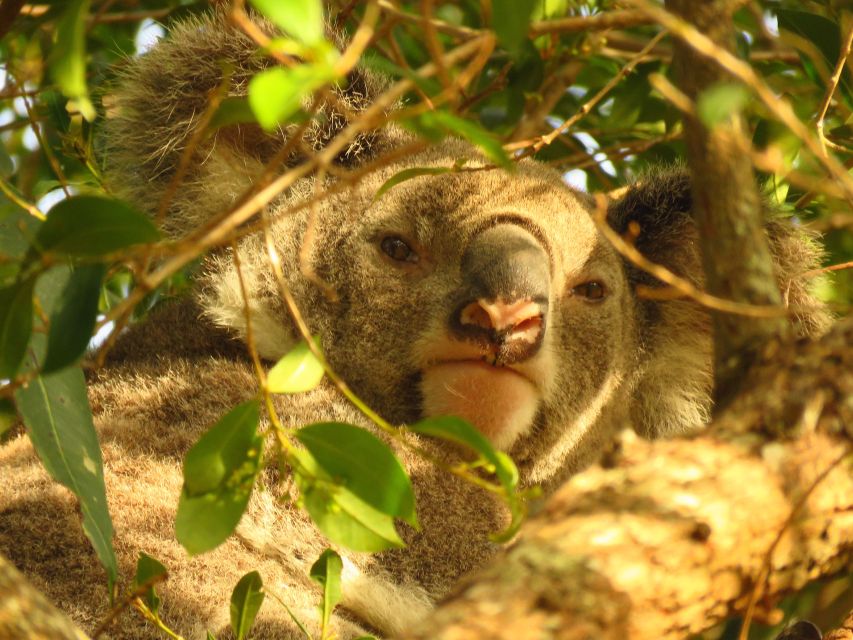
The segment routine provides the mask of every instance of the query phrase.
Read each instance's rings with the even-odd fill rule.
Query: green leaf
[[[33,293],[35,280],[28,279],[0,290],[0,378],[10,379],[14,378],[24,358],[32,330],[33,308]]]
[[[86,52],[85,45],[86,19],[89,12],[90,0],[71,0],[57,25],[57,41],[51,55],[51,72],[54,80],[65,95],[76,100],[78,108],[86,120],[92,121],[96,114],[88,96],[86,81]]]
[[[507,503],[512,515],[511,523],[505,531],[493,535],[492,539],[499,542],[507,541],[514,535],[523,520],[526,510],[524,502],[518,494],[519,473],[516,466],[510,457],[503,452],[496,450],[485,436],[469,423],[457,417],[445,416],[425,419],[409,426],[410,431],[427,436],[436,437],[463,445],[474,451],[483,460],[487,463],[487,470],[494,472],[505,491]]]
[[[414,527],[418,527],[414,504],[414,494],[410,480],[403,467],[389,447],[366,429],[343,423],[328,422],[312,424],[296,431],[296,437],[307,449],[322,470],[354,495],[382,513],[403,519]]]
[[[324,373],[323,366],[310,349],[307,342],[303,340],[275,364],[269,372],[267,378],[267,386],[269,391],[273,393],[299,393],[309,391],[317,386],[322,380]],[[317,348],[321,348],[319,337],[313,337],[314,342]]]
[[[421,114],[415,121],[409,121],[419,133],[424,134],[431,139],[435,139],[435,133],[444,134],[448,133],[459,136],[479,147],[486,157],[498,166],[511,170],[514,166],[499,140],[475,122],[461,118],[445,111],[432,111]]]
[[[295,478],[300,490],[302,503],[313,521],[329,540],[355,551],[374,552],[405,545],[394,528],[393,518],[376,510],[325,474],[308,451],[300,450],[292,453],[296,473]]]
[[[62,292],[58,307],[51,317],[47,345],[47,352],[42,368],[42,373],[48,373],[62,368],[75,362],[85,353],[96,323],[101,284],[106,270],[103,264],[80,265],[75,268],[68,283]]]
[[[206,634],[206,640],[217,640],[215,636],[209,631],[207,631]]]
[[[742,109],[751,99],[751,92],[744,86],[739,84],[719,83],[702,92],[697,101],[697,112],[700,119],[706,127],[711,128],[727,119],[733,114]]]
[[[335,607],[341,601],[341,574],[343,565],[341,557],[334,550],[326,549],[312,566],[309,573],[310,577],[315,581],[320,584],[323,589],[323,600],[320,607],[322,618],[321,638],[326,638],[330,616]]]
[[[212,117],[209,128],[211,132],[219,128],[235,124],[254,123],[257,121],[247,98],[243,97],[229,97],[223,100]]]
[[[0,444],[2,444],[8,432],[17,422],[17,414],[13,402],[7,398],[0,398]]]
[[[386,193],[391,189],[401,183],[423,175],[438,175],[451,172],[454,169],[447,167],[414,167],[400,171],[385,181],[377,191],[373,200],[377,201]]]
[[[273,130],[280,124],[285,123],[300,109],[303,100],[314,91],[335,78],[332,68],[324,62],[312,65],[302,64],[290,68],[276,67],[262,72],[254,76],[249,84],[249,104],[259,124],[266,130]]]
[[[136,574],[134,578],[134,587],[138,588],[147,583],[155,581],[158,578],[167,574],[167,570],[164,565],[154,558],[143,552],[140,552],[137,564]],[[143,595],[142,597],[146,605],[152,613],[157,614],[161,601],[152,584]]]
[[[259,421],[259,406],[257,400],[251,400],[238,406],[223,417],[190,449],[185,458],[183,471],[184,481],[176,518],[176,534],[179,541],[192,556],[215,548],[231,534],[245,511],[260,465],[262,449],[262,438],[256,434]]]
[[[36,234],[35,242],[38,249],[78,257],[97,257],[138,244],[154,242],[160,239],[160,234],[148,217],[132,208],[122,201],[102,196],[81,195],[64,199],[53,207]]]
[[[117,564],[112,545],[113,529],[107,506],[101,453],[93,423],[87,396],[84,375],[80,369],[65,369],[57,373],[38,377],[16,392],[16,402],[35,450],[51,477],[71,490],[78,497],[83,517],[83,527],[108,575],[110,586],[117,578]]]
[[[841,31],[839,22],[818,14],[800,10],[779,8],[776,12],[779,30],[788,31],[811,42],[820,53],[827,68],[831,71],[836,64],[841,50]],[[840,85],[849,98],[851,85],[848,74],[841,74]],[[825,80],[816,75],[822,89]]]
[[[232,629],[238,640],[242,640],[248,634],[266,595],[262,592],[263,583],[260,575],[257,571],[253,571],[240,578],[232,593],[230,604],[230,620]]]
[[[323,40],[324,36],[323,7],[321,0],[288,0],[284,2],[280,0],[250,0],[254,6],[280,28],[305,44],[311,45]]]
[[[531,17],[537,3],[527,0],[492,0],[492,25],[499,40],[509,52],[515,54],[519,52],[522,44],[526,38]]]
[[[15,169],[14,163],[6,148],[5,144],[0,145],[0,178],[6,179],[14,173]]]

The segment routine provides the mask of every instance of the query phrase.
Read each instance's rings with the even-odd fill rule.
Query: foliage
[[[27,6],[0,45],[4,81],[0,98],[0,353],[0,403],[7,418],[13,401],[47,470],[80,498],[84,527],[111,579],[117,578],[99,449],[84,388],[80,361],[88,344],[109,348],[104,331],[116,332],[186,285],[193,263],[208,247],[184,248],[164,242],[150,219],[110,195],[103,178],[97,138],[110,112],[110,79],[125,57],[137,55],[146,37],[171,22],[208,8],[204,2],[186,0],[78,1]],[[497,166],[507,169],[528,156],[562,169],[568,181],[590,191],[614,191],[657,164],[677,162],[684,154],[679,96],[670,82],[671,42],[666,40],[637,55],[661,28],[607,0],[438,2],[430,23],[422,22],[420,2],[379,10],[375,3],[332,3],[327,12],[348,35],[367,23],[376,33],[363,62],[408,84],[397,119],[430,142],[451,134],[471,141]],[[306,341],[259,379],[258,397],[226,414],[187,454],[176,535],[190,553],[201,553],[221,543],[238,524],[265,456],[278,456],[294,471],[304,507],[331,541],[359,550],[377,550],[403,544],[395,529],[395,519],[418,525],[411,484],[387,442],[396,442],[397,432],[379,420],[387,441],[349,424],[314,424],[289,432],[277,423],[268,394],[308,392],[329,372],[317,343]],[[800,120],[814,130],[823,149],[849,167],[853,162],[849,141],[853,117],[853,76],[842,69],[836,89],[832,73],[849,39],[852,15],[837,4],[762,0],[745,5],[736,15],[738,54],[779,99],[789,101]],[[828,265],[849,261],[853,255],[849,196],[828,182],[820,161],[761,98],[756,86],[733,79],[704,93],[694,107],[708,128],[738,112],[744,116],[767,199],[824,235]],[[263,46],[277,60],[299,58],[303,64],[274,66],[251,80],[247,100],[227,98],[213,117],[211,127],[255,120],[267,130],[315,116],[304,111],[311,95],[343,80],[353,63],[323,36],[323,9],[316,0],[277,2],[254,0],[253,5],[282,29],[282,36]],[[506,539],[517,528],[525,509],[514,464],[469,425],[447,418],[412,424],[412,431],[469,446],[477,458],[463,474],[484,468],[488,488],[505,499],[515,515]],[[259,575],[251,572],[236,587],[230,605],[236,637],[245,636],[265,596]],[[324,588],[323,623],[339,598],[340,557],[327,551],[310,573]],[[840,270],[824,286],[823,295],[843,313],[853,300],[853,276]],[[406,180],[428,172],[465,170],[461,159],[454,167],[410,169],[388,180],[376,197]],[[157,560],[142,555],[137,573],[137,588],[166,572]],[[159,600],[150,584],[140,601],[157,625]],[[176,258],[172,271],[157,271],[151,255]],[[277,451],[264,451],[264,433],[277,433]],[[416,71],[436,59],[443,60],[433,75]],[[594,21],[598,14],[616,18],[606,29]],[[471,51],[449,64],[450,56],[467,45]],[[0,436],[12,421],[0,419]],[[622,77],[629,60],[634,70]]]

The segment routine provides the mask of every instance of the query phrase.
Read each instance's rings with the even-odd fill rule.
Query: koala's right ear
[[[633,384],[631,415],[635,430],[648,437],[681,433],[706,423],[710,416],[712,378],[711,367],[712,356],[709,319],[706,313],[690,301],[645,299],[635,295],[635,305],[639,346],[638,369]],[[629,188],[623,197],[608,207],[608,223],[619,234],[636,233],[633,243],[646,258],[701,286],[702,269],[696,241],[696,229],[691,215],[692,203],[689,172],[677,168],[650,173]],[[625,260],[624,267],[631,289],[641,284],[653,288],[664,287],[658,279]]]

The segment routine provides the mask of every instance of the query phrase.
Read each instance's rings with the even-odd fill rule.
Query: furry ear
[[[641,359],[632,417],[638,431],[647,436],[680,432],[703,423],[709,418],[712,377],[712,349],[710,320],[705,310],[688,300],[653,300],[636,297]],[[702,288],[704,279],[692,212],[690,177],[685,168],[654,171],[630,187],[623,197],[608,208],[608,223],[619,233],[636,232],[634,244],[647,258]],[[822,253],[813,236],[791,219],[786,220],[765,206],[765,233],[773,259],[775,275],[786,305],[791,309],[791,322],[798,335],[818,335],[828,327],[831,319],[826,306],[812,294],[813,279],[802,276],[819,265]],[[662,282],[626,261],[625,268],[630,284],[661,288]]]
[[[154,213],[172,181],[183,154],[207,110],[211,96],[228,77],[228,98],[246,98],[250,79],[275,63],[261,54],[253,40],[229,22],[224,9],[193,17],[173,26],[168,36],[145,54],[124,65],[109,97],[110,107],[104,134],[100,140],[105,158],[107,179],[113,191],[146,212]],[[170,209],[162,224],[168,235],[178,238],[207,221],[209,217],[231,206],[260,175],[265,163],[275,159],[297,127],[291,124],[267,133],[254,123],[231,124],[209,132],[195,149],[191,168],[171,198]],[[325,147],[329,141],[348,125],[348,116],[365,110],[388,84],[383,76],[359,66],[348,75],[347,82],[331,89],[335,99],[317,105],[317,113],[281,165],[292,166],[303,160],[306,154]],[[383,151],[392,136],[401,135],[399,128],[389,127],[383,130],[364,132],[351,141],[335,159],[341,165],[359,164]],[[255,16],[256,26],[272,36],[277,32],[272,24]]]
[[[646,437],[681,433],[704,424],[710,418],[711,366],[712,356],[709,319],[702,309],[688,300],[654,300],[635,297],[638,341],[641,346],[631,414],[635,429]],[[696,241],[696,231],[691,216],[692,205],[689,173],[676,169],[650,173],[629,188],[621,199],[611,204],[608,210],[608,224],[620,234],[635,233],[634,244],[648,259],[697,284],[702,282],[702,269]],[[630,286],[661,287],[663,283],[626,260],[625,268]]]

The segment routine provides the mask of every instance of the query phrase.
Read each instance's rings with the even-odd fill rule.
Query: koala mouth
[[[492,365],[481,358],[438,360],[424,369],[421,384],[425,413],[429,416],[452,415],[463,418],[471,423],[490,439],[493,445],[500,449],[509,449],[516,439],[530,428],[540,403],[540,393],[533,381],[517,369]]]

